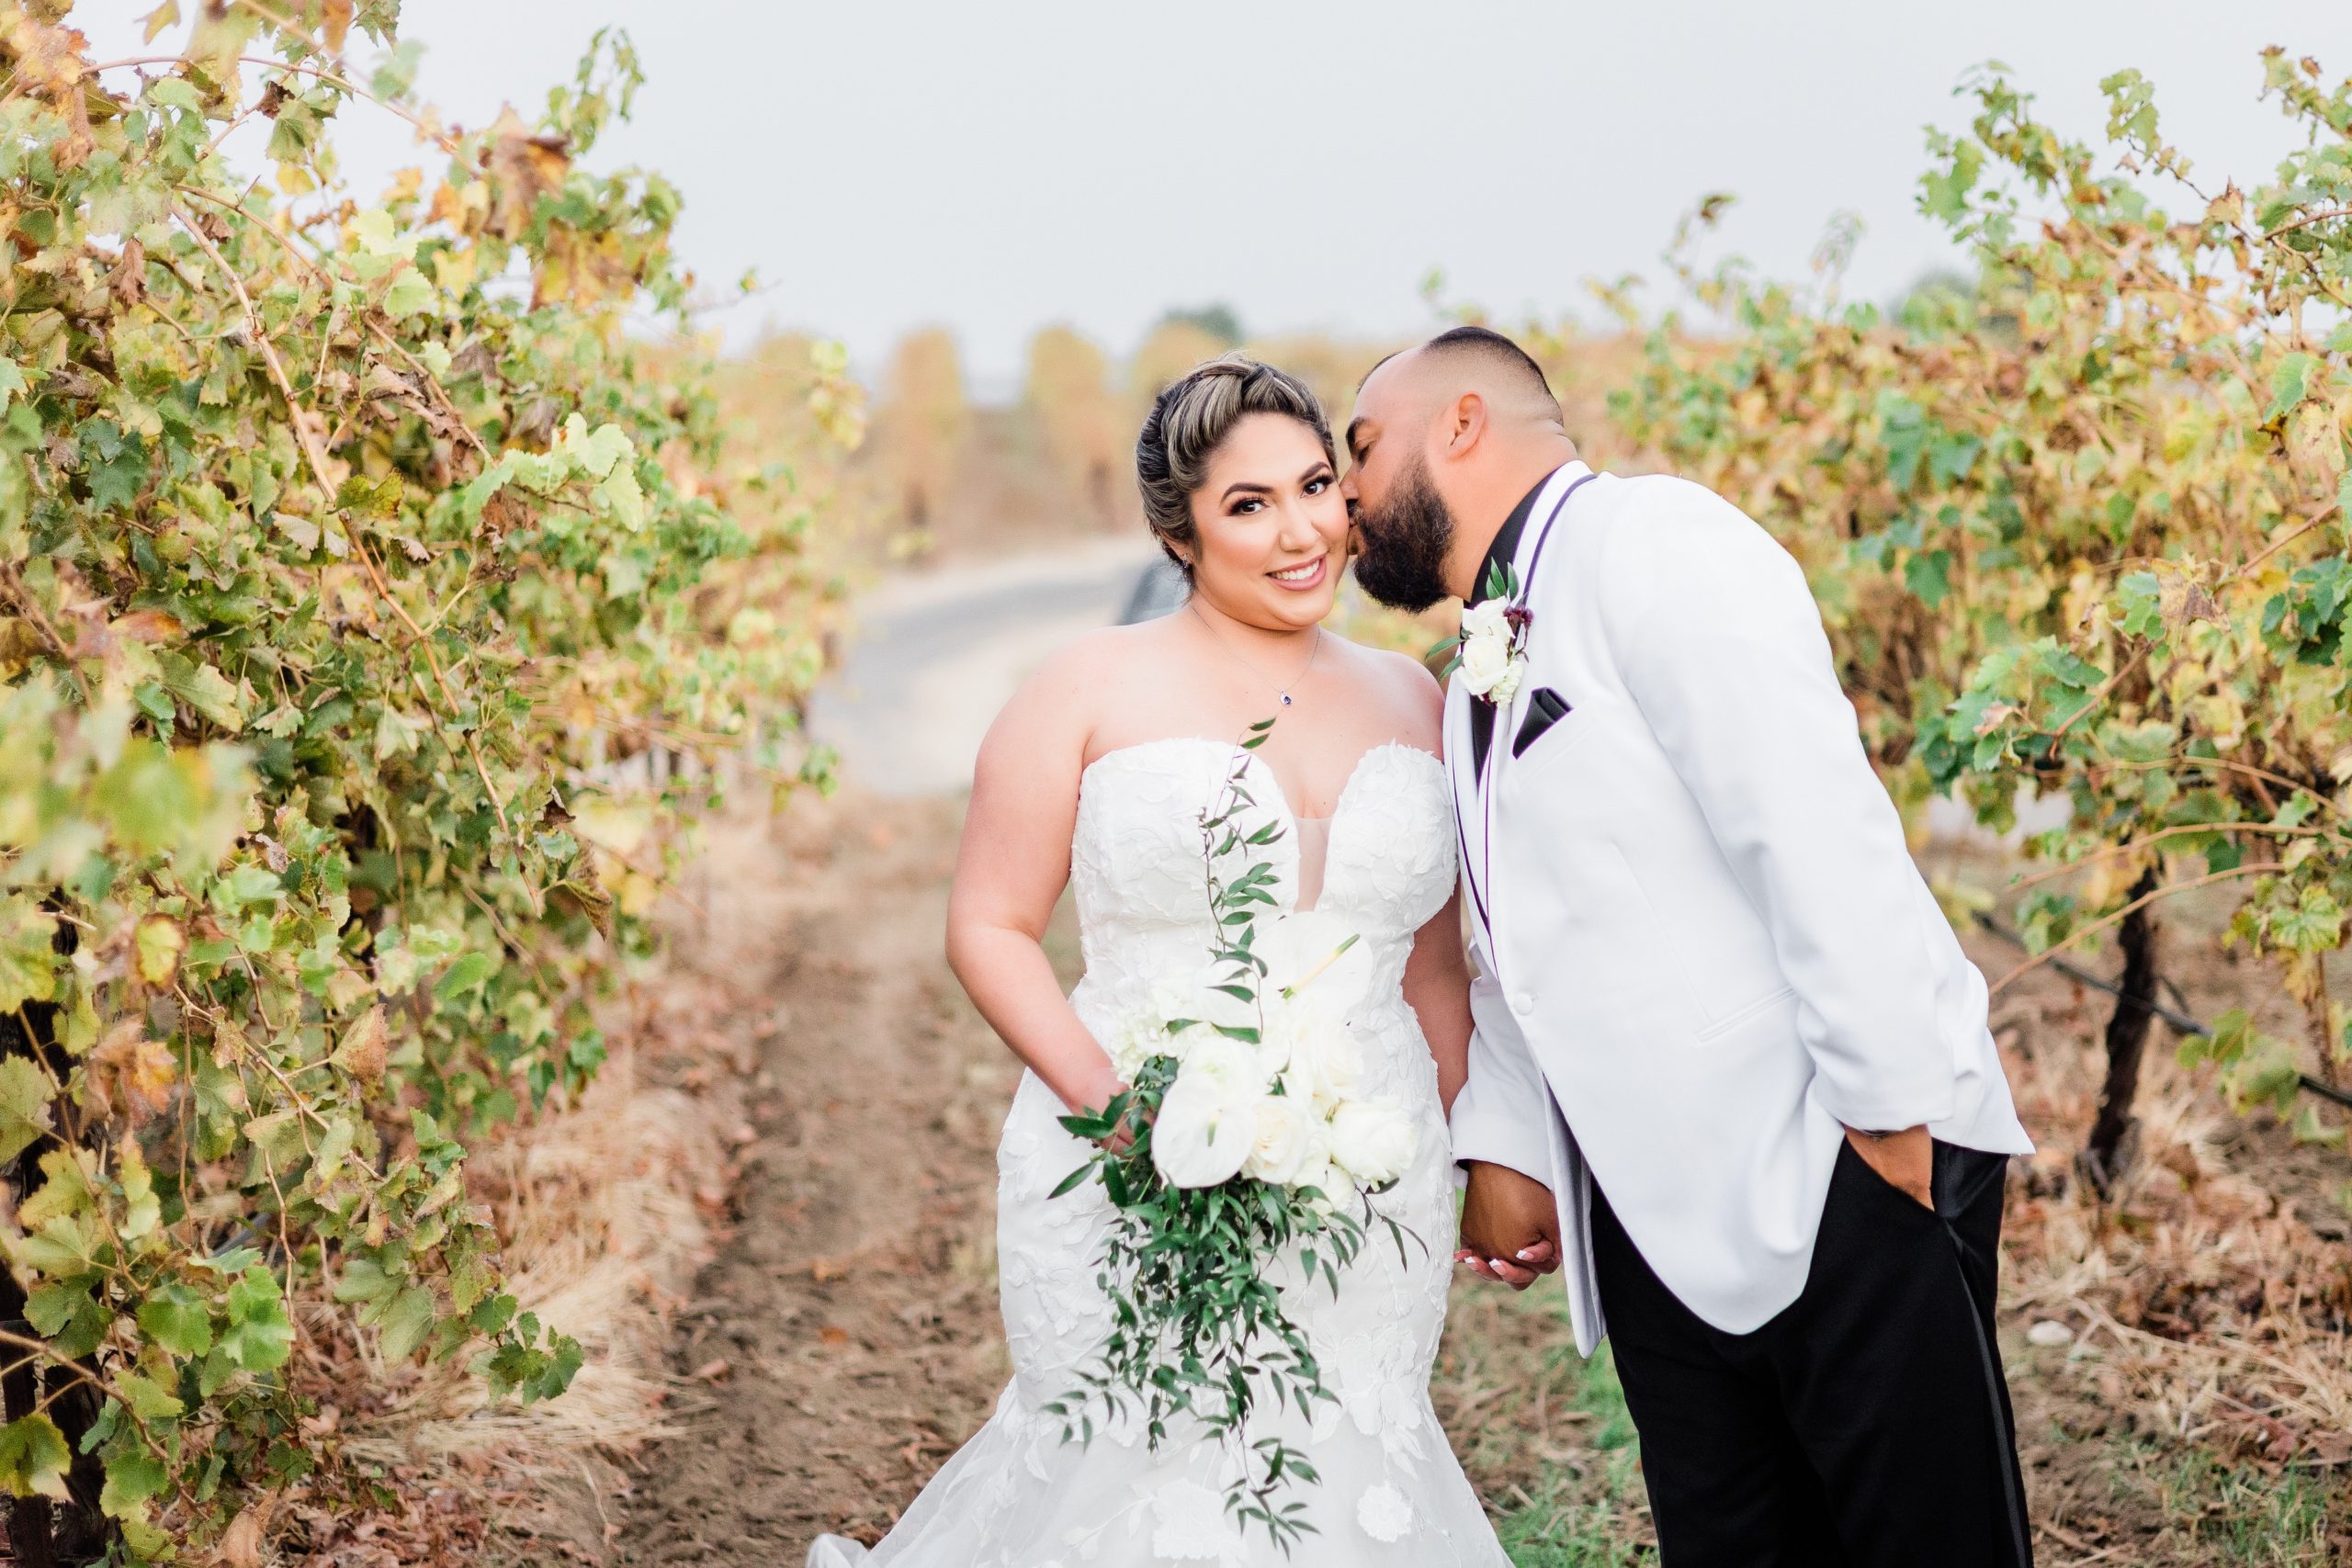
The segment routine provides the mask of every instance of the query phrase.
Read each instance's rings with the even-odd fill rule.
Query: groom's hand
[[[1883,1179],[1931,1210],[1935,1204],[1932,1191],[1933,1153],[1932,1138],[1925,1124],[1874,1136],[1849,1127],[1845,1136],[1859,1156]]]
[[[1540,1275],[1556,1271],[1560,1258],[1557,1213],[1551,1189],[1507,1167],[1472,1160],[1466,1163],[1467,1181],[1461,1218],[1461,1248],[1455,1258],[1482,1278],[1499,1280],[1522,1291]]]

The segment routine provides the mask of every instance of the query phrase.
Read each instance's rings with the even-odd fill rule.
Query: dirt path
[[[828,1529],[874,1536],[992,1404],[1007,1372],[995,1319],[991,1240],[994,1138],[1018,1070],[963,999],[941,955],[945,889],[959,807],[950,802],[841,797],[828,803],[808,796],[767,825],[741,825],[723,846],[728,872],[711,886],[713,927],[735,926],[746,961],[763,964],[775,1011],[758,1077],[763,1088],[732,1243],[702,1277],[699,1298],[682,1312],[675,1370],[707,1394],[703,1408],[680,1412],[691,1431],[645,1456],[610,1562],[797,1567],[811,1536]]]

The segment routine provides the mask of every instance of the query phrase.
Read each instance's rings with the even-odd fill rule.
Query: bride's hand
[[[1555,1271],[1560,1262],[1557,1213],[1551,1189],[1507,1167],[1472,1160],[1466,1163],[1467,1181],[1461,1215],[1461,1249],[1454,1257],[1481,1277],[1501,1281],[1522,1291],[1540,1275]]]
[[[1090,1083],[1079,1090],[1060,1096],[1075,1116],[1099,1120],[1106,1115],[1114,1102],[1129,1091],[1130,1086],[1118,1077],[1105,1057]],[[1131,1111],[1109,1135],[1092,1140],[1114,1156],[1124,1156],[1132,1148],[1136,1136],[1127,1122],[1133,1118]]]
[[[1136,1112],[1131,1106],[1128,1116],[1123,1117],[1119,1125],[1109,1137],[1100,1140],[1102,1145],[1114,1156],[1124,1156],[1132,1149],[1136,1141],[1136,1134],[1132,1125]],[[1128,1086],[1122,1084],[1114,1089],[1111,1099],[1126,1092]]]

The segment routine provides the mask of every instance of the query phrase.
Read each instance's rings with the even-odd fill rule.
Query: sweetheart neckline
[[[1349,795],[1372,757],[1393,748],[1419,755],[1443,773],[1446,763],[1438,754],[1406,741],[1395,739],[1375,743],[1360,753],[1352,764],[1329,814],[1310,818],[1296,811],[1269,762],[1255,751],[1249,752],[1248,763],[1263,767],[1273,783],[1274,793],[1290,822],[1334,821],[1345,807]],[[1172,745],[1194,745],[1212,746],[1229,750],[1237,749],[1238,742],[1194,736],[1170,736],[1131,743],[1108,750],[1082,767],[1079,781],[1082,792],[1086,778],[1103,763],[1123,754]]]

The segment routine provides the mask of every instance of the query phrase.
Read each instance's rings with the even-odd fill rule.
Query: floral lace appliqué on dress
[[[991,1419],[943,1468],[872,1552],[831,1536],[813,1547],[808,1568],[1133,1568],[1196,1562],[1224,1568],[1508,1568],[1509,1562],[1439,1428],[1428,1399],[1456,1239],[1450,1150],[1431,1055],[1400,988],[1414,933],[1444,906],[1457,874],[1446,773],[1430,753],[1394,742],[1364,753],[1319,832],[1323,873],[1309,899],[1355,930],[1376,968],[1370,1001],[1350,1023],[1363,1051],[1365,1092],[1396,1095],[1413,1110],[1421,1132],[1414,1168],[1375,1202],[1410,1234],[1402,1252],[1377,1228],[1334,1294],[1323,1283],[1282,1279],[1288,1312],[1308,1333],[1337,1401],[1306,1422],[1293,1409],[1267,1413],[1251,1438],[1280,1433],[1311,1458],[1322,1482],[1295,1488],[1317,1528],[1285,1557],[1261,1529],[1236,1529],[1222,1505],[1230,1456],[1222,1444],[1170,1441],[1153,1452],[1134,1423],[1099,1426],[1091,1446],[1062,1441],[1062,1421],[1041,1407],[1069,1392],[1108,1329],[1109,1307],[1094,1280],[1106,1211],[1098,1187],[1047,1198],[1087,1151],[1057,1123],[1063,1108],[1039,1079],[1024,1073],[999,1147],[999,1298],[1015,1372]],[[1086,971],[1070,1001],[1100,1039],[1148,998],[1153,976],[1197,971],[1211,937],[1202,888],[1198,815],[1222,784],[1234,752],[1229,742],[1179,738],[1124,748],[1102,756],[1082,774],[1071,868]],[[1295,830],[1269,848],[1286,907],[1302,886]],[[1272,771],[1253,757],[1250,784],[1261,810],[1295,829]]]

